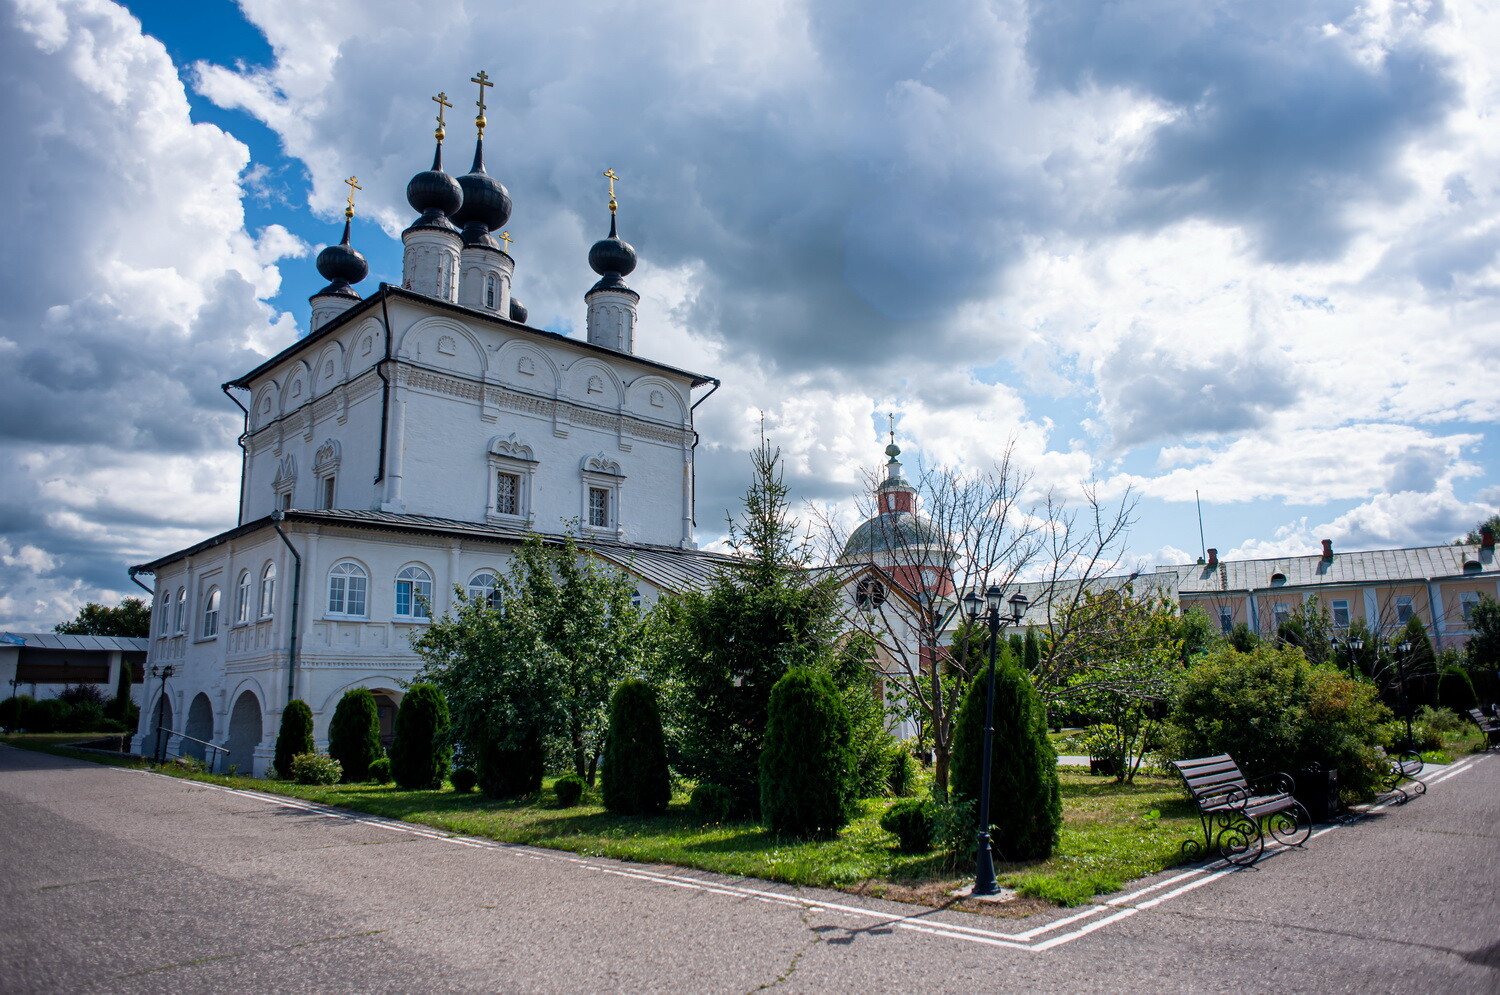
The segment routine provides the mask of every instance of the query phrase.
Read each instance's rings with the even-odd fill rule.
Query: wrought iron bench
[[[1197,808],[1203,830],[1203,840],[1189,839],[1182,844],[1182,852],[1190,860],[1201,859],[1214,849],[1226,861],[1239,866],[1252,866],[1264,853],[1266,832],[1283,845],[1300,847],[1311,833],[1311,819],[1306,809],[1292,795],[1296,785],[1288,774],[1277,773],[1254,783],[1249,782],[1229,755],[1172,761],[1182,777]]]
[[[1396,804],[1403,804],[1412,797],[1425,794],[1427,785],[1419,778],[1426,764],[1418,754],[1408,749],[1396,754],[1387,753],[1383,748],[1377,747],[1377,752],[1388,767],[1388,772],[1381,780],[1387,790],[1394,791],[1402,796]],[[1400,784],[1406,778],[1414,786],[1410,794]]]
[[[1487,748],[1500,745],[1500,720],[1486,716],[1482,710],[1475,708],[1468,711],[1469,715],[1481,731],[1486,734],[1488,740]]]

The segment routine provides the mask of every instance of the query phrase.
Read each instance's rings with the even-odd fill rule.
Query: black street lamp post
[[[1414,749],[1412,729],[1412,715],[1406,685],[1405,666],[1406,658],[1412,648],[1411,640],[1404,640],[1396,646],[1397,651],[1398,683],[1402,708],[1405,717],[1407,749]]]
[[[151,668],[151,675],[160,679],[161,683],[156,711],[157,741],[156,759],[158,764],[164,763],[166,739],[163,735],[163,727],[162,722],[165,716],[165,688],[167,680],[175,673],[175,668],[172,664],[163,666],[155,666]]]
[[[989,823],[992,764],[993,719],[996,662],[999,632],[1002,622],[1000,607],[1003,590],[991,584],[982,600],[973,590],[963,598],[969,621],[977,625],[981,603],[985,604],[989,638],[988,682],[983,743],[982,774],[978,818],[975,883],[971,892],[971,896],[992,896],[1000,893],[994,869]],[[1003,620],[1014,625],[1024,616],[1029,600],[1019,592],[1008,599],[1013,613]]]

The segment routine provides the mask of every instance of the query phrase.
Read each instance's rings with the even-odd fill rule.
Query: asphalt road
[[[929,910],[815,890],[442,837],[431,831],[154,775],[96,766],[0,746],[0,989],[5,992],[464,991],[965,991],[1345,991],[1498,992],[1500,983],[1500,755],[1454,766],[1426,796],[1319,834],[1304,849],[1279,852],[1248,871],[1180,870],[1143,881],[1101,906],[1015,920]]]

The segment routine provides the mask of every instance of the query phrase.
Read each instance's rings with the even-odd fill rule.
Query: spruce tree
[[[329,755],[340,762],[342,769],[341,781],[359,783],[369,780],[369,764],[383,754],[379,733],[378,709],[372,692],[364,687],[345,692],[335,710],[329,729]]]
[[[1036,628],[1028,628],[1024,638],[1023,651],[1020,659],[1023,671],[1029,675],[1036,674],[1041,665],[1042,652],[1041,643]]]
[[[297,755],[315,752],[313,733],[313,717],[309,705],[300,699],[293,699],[283,711],[275,747],[274,764],[276,775],[282,779],[291,779],[292,759]]]
[[[108,705],[106,713],[108,717],[122,721],[126,719],[131,701],[131,688],[133,676],[133,666],[129,661],[122,659],[120,663],[115,695]]]
[[[801,667],[788,670],[772,689],[768,705],[768,721],[760,764],[761,810],[764,822],[775,832],[807,837],[830,837],[847,824],[855,809],[854,758],[849,717],[831,680],[820,671]]]
[[[399,787],[408,790],[440,788],[448,770],[451,753],[449,742],[450,720],[447,704],[442,692],[431,683],[418,683],[411,686],[401,701],[395,721],[394,738],[390,751],[392,778]]]
[[[1043,708],[1028,676],[1021,671],[1006,645],[1002,647],[996,666],[990,809],[989,818],[996,861],[1043,860],[1053,852],[1062,818],[1055,750],[1048,739]],[[987,682],[987,671],[980,671],[969,684],[955,724],[950,791],[955,799],[978,801],[981,787]]]
[[[632,678],[621,682],[612,699],[603,759],[602,786],[603,803],[610,811],[622,814],[659,814],[665,811],[671,795],[670,775],[661,720],[654,693],[646,682]]]

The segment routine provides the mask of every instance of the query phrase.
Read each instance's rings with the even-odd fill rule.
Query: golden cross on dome
[[[613,216],[616,213],[618,205],[616,201],[614,183],[621,178],[611,169],[606,170],[603,174],[609,181],[609,201],[608,206]]]
[[[888,422],[890,438],[893,445],[895,441],[894,430],[894,413],[888,413]]]
[[[438,142],[442,142],[445,137],[445,129],[444,110],[454,106],[447,100],[445,92],[441,92],[430,99],[439,104],[439,110],[437,116],[438,127],[435,131],[435,137]]]
[[[505,243],[505,252],[509,253],[510,244],[515,240],[508,234],[508,231],[504,231],[497,237]]]
[[[351,219],[354,215],[354,191],[363,189],[358,183],[356,177],[352,176],[343,181],[350,188],[347,199],[347,205],[345,213],[346,219]]]
[[[471,82],[478,84],[479,88],[479,99],[475,102],[480,112],[476,117],[475,121],[479,136],[482,140],[484,129],[487,123],[485,115],[486,106],[485,99],[485,88],[495,86],[489,80],[486,71],[480,70],[475,77],[471,77]]]

